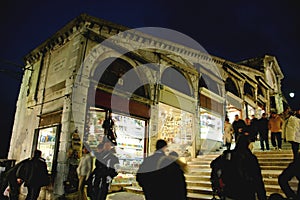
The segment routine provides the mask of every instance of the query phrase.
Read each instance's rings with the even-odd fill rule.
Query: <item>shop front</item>
[[[193,114],[169,105],[163,103],[159,103],[159,112],[158,133],[158,137],[167,141],[168,145],[168,152],[174,151],[178,153],[182,157],[187,157],[191,156],[191,149],[193,141]]]
[[[58,112],[54,112],[47,114],[42,115],[40,121],[40,127],[36,129],[35,130],[33,144],[32,152],[31,154],[33,155],[35,149],[38,149],[42,151],[42,156],[46,161],[48,172],[54,179],[54,175],[55,176],[54,172],[56,172],[57,162],[57,157],[59,145],[58,146],[61,132],[61,118],[62,112],[60,111],[56,111]]]
[[[119,159],[120,163],[119,170],[126,172],[135,173],[139,165],[142,161],[144,156],[145,142],[144,138],[146,133],[146,121],[147,120],[125,115],[121,113],[112,113],[111,117],[114,122],[114,132],[117,137],[117,144],[115,147],[116,155]],[[86,143],[87,143],[92,151],[96,151],[97,145],[103,140],[104,134],[103,122],[108,114],[107,109],[91,107],[89,110],[89,114],[88,129],[89,132]]]
[[[143,159],[147,149],[148,122],[150,117],[150,106],[134,100],[129,100],[121,96],[114,96],[113,99],[114,103],[112,106],[112,94],[100,90],[96,90],[94,106],[90,102],[89,104],[88,113],[86,121],[86,131],[84,143],[88,144],[92,152],[96,150],[97,145],[102,141],[105,134],[105,128],[103,125],[105,119],[107,119],[111,112],[111,118],[114,123],[113,130],[116,136],[116,142],[115,151],[120,163],[118,167],[119,175],[121,177],[132,177],[136,172]],[[113,181],[120,181],[122,180],[117,178]]]
[[[170,88],[166,86],[164,86],[162,91],[160,91],[160,101],[158,105],[158,126],[157,137],[155,137],[155,140],[150,140],[150,142],[155,143],[157,139],[163,139],[167,141],[168,145],[168,152],[174,151],[178,153],[180,157],[188,157],[193,156],[195,152],[194,147],[194,140],[195,142],[194,133],[194,128],[195,106],[195,100],[188,96]]]
[[[222,144],[223,138],[223,132],[224,110],[224,98],[218,95],[213,93],[205,88],[200,88],[200,97],[198,113],[199,119],[199,137],[198,135],[200,146],[198,151],[202,152],[207,151],[211,151],[217,149]]]

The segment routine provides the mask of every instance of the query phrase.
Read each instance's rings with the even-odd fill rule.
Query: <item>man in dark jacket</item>
[[[29,158],[23,160],[18,163],[13,167],[6,172],[5,173],[4,175],[6,180],[8,183],[10,190],[9,195],[9,199],[12,200],[18,200],[19,198],[19,193],[20,187],[23,182],[22,179],[18,178],[17,175],[16,176],[18,170],[24,163],[29,161]]]
[[[240,115],[235,115],[235,118],[233,123],[232,124],[234,130],[235,142],[237,142],[238,138],[241,134],[243,134],[244,129],[246,125],[244,121],[245,120],[240,119],[239,116]]]
[[[88,182],[90,182],[89,186],[90,196],[92,200],[105,200],[107,196],[109,189],[110,183],[111,185],[112,180],[118,173],[116,169],[118,163],[119,165],[119,160],[114,154],[114,150],[112,147],[112,143],[109,139],[105,138],[103,142],[99,145],[98,146],[98,153],[96,153],[96,164],[95,162],[96,167],[89,178]]]
[[[270,150],[269,146],[268,131],[269,133],[268,125],[269,119],[268,121],[266,113],[263,113],[261,118],[259,119],[258,124],[258,129],[260,141],[261,150],[263,151],[265,150],[265,146],[266,146],[266,150]]]
[[[40,190],[42,186],[45,186],[49,184],[49,179],[48,175],[47,166],[45,160],[41,157],[42,153],[40,150],[35,150],[34,155],[28,162],[24,162],[19,168],[16,174],[17,177],[22,179],[25,183],[24,185],[28,188],[28,193],[26,197],[26,200],[36,200],[39,196]]]
[[[156,150],[153,155],[150,156],[144,159],[143,163],[140,166],[137,173],[136,178],[136,179],[139,184],[143,189],[143,190],[146,200],[155,200],[164,199],[162,195],[166,194],[165,188],[166,186],[163,182],[163,176],[164,178],[163,171],[164,173],[163,168],[159,168],[159,162],[165,155],[166,157],[165,152],[167,148],[167,144],[166,141],[160,139],[156,143]]]
[[[223,187],[222,196],[229,199],[240,200],[256,200],[256,195],[259,200],[266,200],[266,192],[263,181],[260,167],[256,156],[252,153],[248,147],[249,145],[249,137],[245,135],[241,135],[238,141],[234,150],[227,150],[223,152],[225,153],[212,161],[211,166],[213,169],[215,165],[221,166],[221,172],[222,182],[224,183]]]

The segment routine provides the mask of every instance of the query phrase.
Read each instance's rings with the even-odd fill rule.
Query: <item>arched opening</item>
[[[225,84],[225,90],[230,92],[236,96],[239,97],[241,97],[239,93],[238,88],[237,88],[235,83],[234,82],[231,78],[227,78]]]
[[[244,94],[250,96],[250,97],[254,97],[254,92],[253,91],[254,89],[247,81],[244,85]]]
[[[258,91],[257,91],[259,96],[260,94],[263,98],[264,96],[263,91],[261,87],[262,86],[258,86]]]
[[[188,82],[186,78],[180,71],[173,67],[167,67],[169,68],[165,69],[162,75],[161,79],[161,83],[164,85],[169,86],[169,87],[185,94],[189,96],[194,96],[191,94],[193,94],[191,90]]]
[[[118,58],[108,58],[101,62],[97,67],[94,73],[92,78],[99,84],[111,87],[114,89],[124,92],[129,92],[136,95],[147,98],[149,97],[148,89],[147,88],[148,84],[144,85],[140,77],[135,70],[129,63],[122,59]],[[109,64],[107,68],[106,66]]]
[[[214,81],[208,76],[204,74],[203,74],[200,79],[199,82],[199,87],[203,87],[207,89],[216,94],[220,95],[220,91],[219,91],[217,83]]]

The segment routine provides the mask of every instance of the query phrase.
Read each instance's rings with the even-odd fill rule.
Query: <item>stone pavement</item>
[[[112,193],[107,196],[107,200],[145,200],[144,195],[132,193],[130,192],[115,192],[117,193]]]

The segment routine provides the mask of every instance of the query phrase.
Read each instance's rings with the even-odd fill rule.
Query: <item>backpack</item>
[[[253,180],[247,169],[247,164],[246,159],[243,155],[239,154],[233,150],[225,150],[222,155],[221,155],[211,162],[210,166],[212,170],[210,178],[214,199],[217,194],[222,200],[226,197],[233,197],[240,194],[239,193],[244,193],[243,189],[249,190],[250,187]]]

